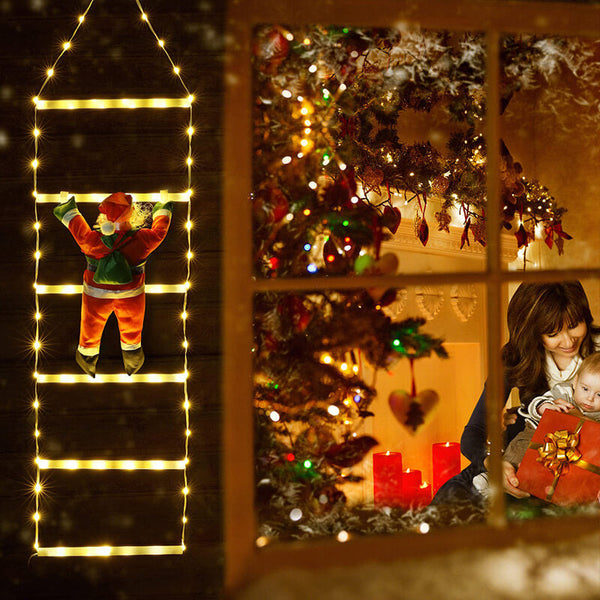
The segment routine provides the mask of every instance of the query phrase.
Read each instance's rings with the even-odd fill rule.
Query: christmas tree
[[[432,223],[440,232],[448,232],[453,213],[462,216],[461,248],[472,243],[486,244],[486,147],[481,125],[485,115],[485,43],[481,35],[350,28],[261,26],[254,36],[254,125],[253,196],[255,273],[263,278],[347,276],[396,273],[396,257],[381,252],[381,244],[396,232],[403,217],[401,206],[413,206],[415,234],[426,247]],[[441,340],[419,332],[423,320],[392,321],[382,309],[395,299],[395,290],[355,289],[291,293],[261,293],[254,302],[257,510],[264,535],[312,535],[337,532],[341,527],[361,528],[350,510],[343,511],[345,484],[361,479],[356,468],[377,442],[364,433],[364,420],[373,415],[368,408],[377,391],[362,379],[361,361],[383,370],[402,357],[412,360],[434,353],[445,356]],[[526,177],[503,143],[501,157],[502,226],[514,234],[518,247],[527,246],[541,227],[546,244],[562,253],[564,240],[571,237],[561,229],[564,211],[543,185]],[[549,49],[559,49],[563,58],[577,50],[562,40],[505,37],[502,46],[502,110],[518,90],[535,84],[547,76]],[[446,148],[437,148],[429,142],[407,143],[399,138],[397,120],[404,111],[425,113],[442,109],[453,129]],[[441,207],[432,216],[427,205],[434,196]],[[410,416],[416,430],[419,423],[418,405]]]

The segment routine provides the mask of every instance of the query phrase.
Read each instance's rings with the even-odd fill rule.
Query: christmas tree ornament
[[[99,206],[99,230],[91,229],[79,211],[74,196],[54,208],[54,215],[67,227],[86,258],[87,266],[84,272],[79,343],[76,353],[76,362],[85,373],[95,378],[102,334],[108,317],[114,312],[118,323],[125,372],[130,375],[140,370],[144,362],[141,338],[145,311],[145,297],[144,288],[146,259],[162,242],[168,231],[172,214],[172,202],[157,202],[154,206],[152,228],[136,228],[132,223],[132,197],[121,192],[108,195]]]
[[[392,234],[395,234],[397,231],[401,221],[401,214],[400,210],[396,207],[387,205],[384,209],[382,220],[382,224],[389,229]]]
[[[280,28],[272,27],[258,33],[253,46],[253,53],[258,60],[259,68],[269,74],[276,72],[278,68],[288,55],[290,48],[290,43]]]
[[[449,187],[449,180],[447,176],[442,174],[436,176],[433,180],[431,184],[431,193],[435,195],[443,195]]]
[[[431,420],[435,408],[439,402],[439,396],[436,391],[430,389],[419,392],[415,395],[403,390],[396,390],[392,392],[388,398],[388,404],[396,420],[412,435],[416,434],[419,429]]]
[[[439,212],[435,212],[435,217],[438,223],[438,231],[444,231],[448,233],[450,232],[449,226],[452,220],[451,215],[444,208]]]

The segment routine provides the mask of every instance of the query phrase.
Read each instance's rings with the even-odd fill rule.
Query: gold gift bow
[[[571,464],[594,473],[600,475],[600,467],[584,460],[577,447],[579,443],[579,433],[586,419],[580,419],[575,431],[561,430],[546,434],[542,443],[534,442],[530,443],[529,448],[537,449],[539,454],[537,461],[540,462],[554,474],[554,480],[547,493],[546,500],[551,500],[561,475],[568,472]]]

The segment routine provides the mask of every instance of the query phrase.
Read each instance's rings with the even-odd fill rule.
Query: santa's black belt
[[[142,265],[132,266],[130,266],[130,270],[132,275],[139,275],[144,273],[145,271],[145,266],[143,263]],[[96,272],[97,269],[97,265],[92,263],[87,263],[87,270],[91,271],[92,272]]]

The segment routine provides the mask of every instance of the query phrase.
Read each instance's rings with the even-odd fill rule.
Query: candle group
[[[428,505],[436,492],[448,479],[460,472],[460,448],[457,442],[447,442],[432,444],[432,485],[422,480],[422,471],[409,468],[403,469],[402,453],[388,451],[373,454],[373,468],[374,502],[375,506],[400,507],[404,509],[415,508],[421,508]]]
[[[427,506],[431,500],[431,486],[427,483],[422,481],[422,474],[420,470],[410,469],[403,470],[401,452],[389,452],[373,453],[373,460],[374,504],[378,506],[399,507],[406,509]]]

